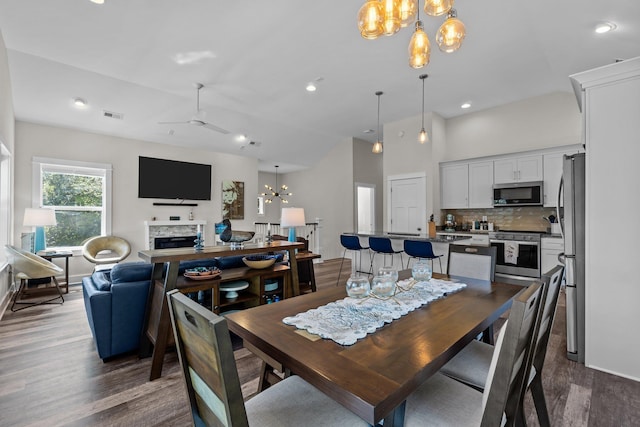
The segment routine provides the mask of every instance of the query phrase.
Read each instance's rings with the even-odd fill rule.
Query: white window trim
[[[32,164],[32,207],[37,208],[41,208],[40,201],[42,200],[41,187],[41,175],[42,165],[62,166],[64,169],[73,168],[77,168],[77,172],[85,174],[91,174],[92,170],[100,169],[104,171],[105,184],[103,225],[106,235],[111,235],[112,229],[112,164],[88,162],[42,157],[33,157]],[[79,250],[80,246],[75,247],[63,248],[69,250]]]

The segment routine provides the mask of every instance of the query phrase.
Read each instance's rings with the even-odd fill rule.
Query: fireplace
[[[159,245],[164,248],[193,247],[196,237],[197,231],[201,231],[205,244],[207,244],[206,229],[206,221],[200,220],[191,220],[189,221],[145,221],[145,249],[159,249]],[[214,242],[208,242],[210,245]]]
[[[154,240],[154,249],[182,248],[185,247],[194,247],[194,240],[198,237],[195,235],[192,236],[185,236],[163,237],[156,237]]]

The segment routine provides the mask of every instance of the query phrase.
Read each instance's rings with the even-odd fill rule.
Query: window
[[[111,234],[111,165],[69,161],[56,159],[34,158],[34,206],[55,209],[57,225],[46,228],[46,246],[56,248],[79,248],[85,240],[94,236]]]

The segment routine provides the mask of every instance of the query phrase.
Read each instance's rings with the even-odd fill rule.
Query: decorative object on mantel
[[[263,201],[268,204],[272,203],[275,198],[280,198],[285,205],[289,201],[283,197],[286,196],[290,196],[294,195],[291,192],[285,193],[289,188],[285,185],[283,183],[279,189],[278,184],[278,170],[279,166],[275,165],[276,170],[275,175],[275,187],[272,187],[265,183],[265,187],[271,194],[265,193],[261,193],[261,197],[262,196],[268,197]]]
[[[231,244],[231,247],[236,247],[241,248],[244,242],[250,240],[254,237],[255,233],[254,231],[232,231],[231,223],[228,219],[224,219],[223,222],[225,228],[220,235],[221,241]]]
[[[236,181],[222,181],[222,217],[229,219],[244,219],[244,182]]]
[[[374,93],[378,98],[378,103],[377,126],[377,139],[372,148],[372,152],[376,154],[379,154],[383,152],[383,147],[382,138],[380,134],[380,97],[383,93],[382,91],[378,91]]]
[[[419,0],[367,0],[358,13],[358,27],[363,38],[368,39],[375,39],[382,35],[390,36],[395,34],[402,28],[410,26],[415,21],[415,29],[409,44],[409,65],[414,68],[421,68],[427,65],[430,59],[430,43],[419,15]],[[466,34],[465,26],[457,17],[457,13],[453,6],[454,0],[425,0],[424,10],[427,15],[434,16],[448,15],[445,21],[435,34],[437,44],[442,52],[449,53],[456,51],[460,46]]]

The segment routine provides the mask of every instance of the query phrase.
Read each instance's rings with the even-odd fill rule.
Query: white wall
[[[24,122],[16,122],[15,184],[15,216],[20,219],[25,208],[32,205],[32,158],[36,156],[89,162],[110,163],[113,168],[113,191],[112,234],[126,238],[132,245],[132,254],[126,261],[138,260],[137,253],[144,248],[144,221],[155,217],[159,220],[168,220],[170,215],[177,215],[187,220],[189,212],[193,208],[194,218],[207,220],[206,232],[207,240],[214,238],[214,222],[221,222],[221,180],[243,181],[245,185],[245,220],[232,220],[232,228],[240,230],[253,230],[257,215],[255,207],[258,184],[257,159],[238,156],[120,138]],[[177,207],[153,206],[154,199],[137,199],[138,177],[138,155],[193,162],[212,164],[212,201],[198,201],[198,207]],[[71,282],[76,282],[91,271],[92,266],[80,256],[71,258],[70,269]],[[18,238],[23,229],[20,224],[15,224],[14,239]]]
[[[342,252],[339,240],[340,233],[352,231],[354,227],[353,214],[354,205],[353,152],[353,144],[352,139],[346,139],[343,143],[339,144],[332,149],[325,158],[321,159],[311,168],[303,171],[286,174],[286,182],[293,194],[289,206],[304,208],[307,222],[312,221],[318,217],[322,219],[321,225],[320,246],[323,259],[329,259],[342,256]]]
[[[366,141],[353,138],[353,168],[354,190],[354,200],[356,200],[355,191],[355,183],[375,185],[375,221],[374,228],[380,231],[383,227],[383,209],[384,191],[383,170],[383,156],[372,153],[372,144]],[[354,205],[353,231],[355,231],[357,220],[357,213]]]
[[[12,98],[12,92],[6,48],[4,42],[1,32],[0,33],[0,140],[7,148],[11,154],[14,152],[14,140],[15,122]],[[8,243],[12,243],[9,235],[7,241],[0,241],[0,310],[0,315],[10,287],[8,270],[6,268],[4,250],[4,245]],[[13,224],[12,203],[13,192],[6,197],[2,197],[4,203],[9,205],[2,208],[8,208],[9,216],[9,228]],[[12,171],[13,169],[13,161],[10,161]]]

